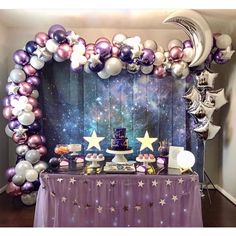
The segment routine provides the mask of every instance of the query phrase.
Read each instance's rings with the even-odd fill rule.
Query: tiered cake
[[[126,129],[124,128],[113,128],[113,138],[111,140],[111,147],[108,149],[112,150],[119,151],[131,150],[132,149],[128,147],[128,138],[126,136]]]

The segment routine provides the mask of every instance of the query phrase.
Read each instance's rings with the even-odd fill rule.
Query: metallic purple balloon
[[[192,41],[191,40],[187,40],[183,42],[183,48],[193,48],[192,43]]]
[[[58,30],[54,32],[53,35],[53,39],[60,44],[63,43],[65,43],[67,40],[66,36],[67,38],[67,36],[65,31],[61,30]]]
[[[210,53],[205,61],[205,64],[209,66],[212,62],[213,60],[213,55],[214,54]]]
[[[218,49],[217,49],[213,56],[214,61],[218,64],[224,64],[228,62],[229,60],[224,59],[222,58],[223,54],[222,51],[224,50]]]
[[[35,75],[36,73],[36,69],[29,64],[28,64],[24,66],[23,69],[26,74],[26,75],[31,76]]]
[[[11,167],[7,169],[5,173],[6,178],[8,182],[11,182],[12,181],[12,177],[16,174],[15,169],[15,167]]]
[[[4,107],[12,105],[10,104],[10,100],[8,96],[6,98],[5,96],[2,100],[2,104]]]
[[[10,106],[6,106],[8,107],[4,107],[3,110],[3,114],[4,118],[8,120],[12,120],[16,118],[12,113],[12,107]]]
[[[12,138],[15,143],[21,145],[21,144],[25,144],[27,142],[28,136],[25,132],[23,135],[19,136],[15,133],[14,133]]]
[[[26,82],[21,82],[19,85],[19,93],[24,96],[28,96],[32,93],[33,89],[31,84]]]
[[[154,52],[151,49],[145,48],[142,51],[142,53],[139,59],[138,60],[139,64],[143,65],[144,66],[149,66],[153,64],[155,60],[155,56]]]
[[[172,48],[171,48],[169,52],[170,54],[171,59],[175,61],[180,61],[182,58],[184,54],[182,48],[178,47],[174,47]]]
[[[41,128],[41,126],[40,122],[36,121],[34,121],[31,125],[27,126],[28,131],[26,131],[30,134],[35,134],[39,132]]]
[[[40,186],[40,182],[41,181],[37,180],[33,182],[32,183],[34,187],[34,191],[38,191],[38,190]]]
[[[21,187],[22,194],[23,193],[29,193],[33,191],[34,190],[34,186],[33,183],[29,182],[25,182]]]
[[[8,123],[8,125],[9,129],[13,131],[13,130],[17,128],[21,125],[19,121],[16,119],[11,121]]]
[[[110,42],[108,41],[97,41],[99,42],[95,44],[95,52],[100,55],[100,58],[103,59],[109,59],[107,58],[111,57],[112,53],[112,46]]]
[[[42,32],[38,32],[35,36],[35,40],[38,45],[42,47],[45,47],[46,43],[49,38],[49,37],[46,33]]]
[[[21,49],[16,51],[15,51],[13,55],[13,59],[15,63],[23,66],[27,64],[28,64],[28,63],[30,59],[30,58],[27,52]]]
[[[28,142],[27,143],[29,147],[34,148],[35,148],[35,149],[40,147],[43,143],[42,144],[41,136],[39,135],[32,135],[28,138]]]
[[[62,25],[56,24],[54,25],[53,25],[49,28],[48,32],[48,36],[51,38],[53,38],[53,33],[58,30],[66,31],[64,27]]]
[[[35,76],[30,76],[32,77],[28,77],[26,80],[26,82],[32,84],[34,86],[39,86],[40,82],[40,79],[39,78]]]
[[[49,167],[53,170],[57,170],[59,168],[60,162],[58,158],[54,157],[50,159],[49,162]]]
[[[69,59],[71,55],[73,50],[72,49],[67,43],[64,43],[60,45],[59,46],[57,50],[57,53],[60,58],[65,59]]]
[[[91,63],[89,63],[89,69],[92,71],[97,73],[97,72],[101,71],[104,67],[104,63],[99,63],[95,65]]]

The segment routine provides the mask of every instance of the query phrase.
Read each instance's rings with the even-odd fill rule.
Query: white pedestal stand
[[[96,159],[85,157],[85,160],[91,162],[91,165],[90,163],[89,167],[94,168],[100,167],[101,166],[97,163],[105,160],[103,159],[105,158],[97,159]]]
[[[137,163],[138,162],[142,162],[145,167],[148,167],[148,164],[151,163],[155,162],[157,160],[153,159],[148,159],[148,160],[136,158]]]
[[[114,154],[115,156],[112,160],[112,162],[116,163],[121,162],[128,162],[124,155],[128,154],[132,154],[133,152],[132,148],[131,150],[128,150],[120,151],[107,149],[106,152],[110,154]]]

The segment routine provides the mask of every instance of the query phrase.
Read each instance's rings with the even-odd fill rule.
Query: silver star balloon
[[[78,42],[79,35],[75,34],[74,30],[73,32],[72,30],[69,35],[66,37],[70,46],[71,46]]]
[[[8,91],[8,95],[12,95],[12,94],[16,95],[19,89],[19,86],[18,86],[13,83],[11,83],[11,85],[9,87]]]
[[[222,58],[224,60],[230,60],[235,51],[236,50],[231,50],[231,48],[229,45],[226,49],[221,51],[222,55],[221,59]]]
[[[39,59],[45,62],[46,62],[52,59],[52,54],[45,48],[47,47],[43,47],[37,46],[37,48],[34,53]]]
[[[98,54],[91,54],[89,60],[87,60],[95,66],[98,64],[101,64],[102,63],[99,58],[100,58],[100,55]]]
[[[201,95],[197,88],[194,86],[192,86],[186,93],[183,97],[183,98],[192,102],[193,103],[194,101],[199,102],[201,101]]]
[[[199,118],[200,119],[206,116],[209,120],[212,118],[213,113],[215,110],[215,108],[213,107],[209,107],[203,103],[201,102],[199,102],[198,107],[197,105],[196,109],[189,111],[189,113],[196,116],[196,118]]]
[[[22,137],[28,129],[26,129],[21,125],[16,129],[14,129],[14,131],[17,137]]]
[[[218,73],[212,73],[207,70],[205,70],[201,72],[200,75],[196,76],[197,83],[197,87],[202,88],[207,88],[205,87],[212,88],[214,87],[214,81],[215,79],[218,75]]]

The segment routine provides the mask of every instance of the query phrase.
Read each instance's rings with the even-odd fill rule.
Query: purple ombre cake
[[[128,138],[126,136],[126,129],[124,128],[113,128],[113,138],[111,140],[111,147],[108,149],[112,150],[121,151],[129,150],[132,149],[128,147]]]

